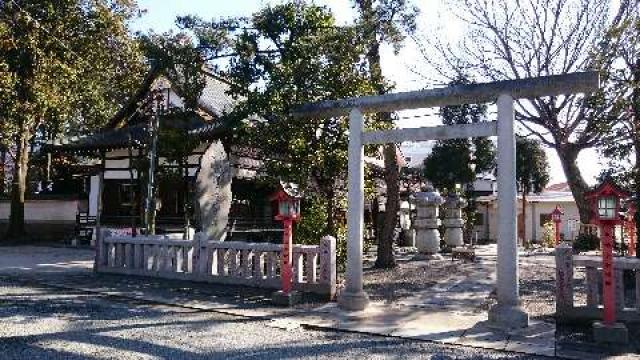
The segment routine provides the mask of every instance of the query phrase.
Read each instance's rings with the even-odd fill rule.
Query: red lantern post
[[[561,208],[557,204],[555,208],[551,213],[551,217],[555,225],[555,245],[558,246],[560,242],[560,232],[561,216],[565,214],[564,213]]]
[[[278,202],[278,212],[275,219],[283,222],[283,237],[281,263],[281,272],[282,290],[274,295],[274,302],[289,305],[293,304],[296,301],[292,295],[292,280],[293,276],[292,263],[293,233],[292,229],[293,223],[300,218],[299,212],[300,208],[300,200],[298,196],[284,190],[284,188],[274,194],[270,199]]]
[[[600,226],[602,244],[603,290],[603,303],[604,307],[603,322],[594,324],[594,334],[596,340],[608,342],[620,342],[622,338],[627,339],[627,331],[623,324],[616,324],[615,291],[615,279],[613,251],[613,232],[615,227],[620,221],[619,213],[620,211],[620,200],[629,197],[628,193],[618,188],[615,184],[608,180],[592,191],[585,193],[585,196],[590,202],[594,208],[594,222]]]

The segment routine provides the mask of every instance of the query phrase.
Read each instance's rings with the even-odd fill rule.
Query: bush
[[[302,205],[302,212],[300,221],[295,224],[294,235],[294,243],[299,244],[314,245],[318,245],[322,237],[327,235],[327,220],[326,203],[324,199],[315,196],[305,199]],[[335,226],[336,232],[336,260],[338,271],[344,270],[346,263],[346,251],[347,247],[346,232],[346,224],[337,217]]]
[[[553,222],[549,221],[544,224],[543,229],[542,245],[545,247],[550,248],[555,247],[555,226]]]
[[[301,217],[300,221],[295,223],[294,236],[294,241],[296,244],[317,245],[322,237],[326,235],[326,216],[326,210],[324,202],[315,197],[309,199],[305,199],[301,205]]]
[[[596,250],[599,246],[600,242],[600,238],[594,234],[588,234],[584,233],[579,235],[574,242],[573,246],[574,252],[583,252]]]

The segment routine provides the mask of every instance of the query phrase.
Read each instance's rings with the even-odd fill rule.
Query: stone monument
[[[440,236],[438,228],[441,223],[438,217],[439,211],[439,207],[444,201],[440,195],[431,185],[427,185],[422,192],[415,193],[414,198],[417,211],[417,215],[413,225],[416,230],[416,247],[420,253],[430,256],[435,256],[438,252],[440,248]]]
[[[444,203],[445,213],[445,218],[443,222],[445,229],[445,242],[448,247],[452,248],[464,245],[463,237],[463,230],[464,222],[462,216],[462,209],[467,206],[467,201],[455,193],[450,193],[446,198]]]
[[[402,241],[400,244],[401,246],[410,247],[415,247],[415,231],[412,227],[411,218],[411,204],[407,201],[401,201],[399,211],[400,228],[402,235],[401,237]]]
[[[230,207],[232,198],[231,186],[232,174],[229,160],[226,152],[220,141],[214,141],[207,149],[201,159],[200,166],[196,178],[196,212],[203,234],[204,232],[209,240],[221,241],[225,239]]]

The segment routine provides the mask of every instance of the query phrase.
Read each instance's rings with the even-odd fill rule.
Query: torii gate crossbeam
[[[520,307],[519,297],[518,260],[516,233],[516,209],[514,99],[592,92],[599,88],[599,77],[597,72],[576,73],[478,84],[456,85],[442,88],[306,104],[295,110],[293,116],[319,117],[342,116],[349,114],[348,184],[348,209],[347,226],[348,230],[346,286],[338,300],[340,307],[349,310],[362,310],[368,305],[368,295],[363,291],[362,268],[362,255],[364,199],[364,145],[414,141],[492,136],[498,136],[497,154],[498,174],[498,224],[497,293],[498,303],[489,311],[489,320],[497,326],[511,328],[528,326],[528,315]],[[473,103],[483,103],[497,101],[498,114],[497,121],[478,124],[426,127],[414,129],[400,129],[364,132],[363,112],[397,111],[401,110]]]

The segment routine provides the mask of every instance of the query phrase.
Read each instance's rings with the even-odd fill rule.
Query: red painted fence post
[[[601,221],[602,235],[603,233],[602,239],[603,247],[602,251],[603,263],[603,294],[604,316],[603,320],[606,325],[614,325],[616,316],[615,311],[615,284],[613,264],[613,239],[612,235],[613,225],[610,221]]]
[[[292,261],[291,263],[292,255],[292,219],[285,218],[283,221],[284,228],[283,239],[283,244],[281,260],[281,270],[282,290],[285,295],[287,295],[290,293],[292,285]]]

